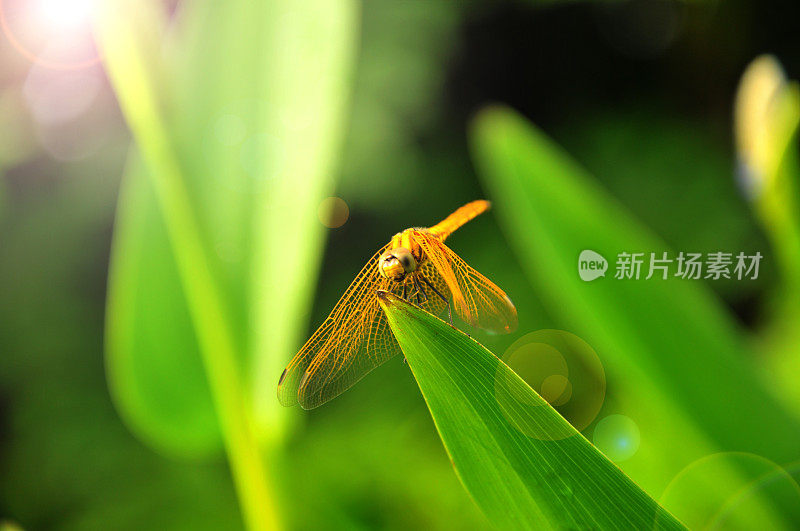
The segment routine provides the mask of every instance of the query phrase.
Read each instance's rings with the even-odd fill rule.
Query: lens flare
[[[33,63],[56,70],[69,70],[85,68],[98,63],[100,58],[92,36],[92,26],[99,0],[0,0],[0,28],[13,47],[22,55]]]
[[[624,415],[614,414],[604,418],[597,423],[594,432],[593,443],[611,460],[618,462],[630,459],[639,449],[641,437],[637,424],[630,418]]]
[[[782,507],[800,507],[800,487],[789,472],[777,464],[761,456],[743,452],[722,452],[705,456],[691,463],[673,478],[659,499],[659,503],[670,511],[691,529],[772,529],[785,528],[785,523],[770,505],[770,500],[783,500]],[[653,529],[662,529],[661,522],[656,521]]]
[[[39,0],[36,4],[36,8],[41,19],[54,31],[67,31],[84,30],[89,29],[94,11],[95,5],[95,0]]]
[[[561,330],[540,330],[525,335],[509,347],[503,357],[503,361],[544,399],[524,405],[528,407],[540,407],[549,403],[579,431],[585,429],[596,417],[604,401],[606,384],[604,370],[599,358],[591,346],[574,334]],[[531,426],[517,418],[519,397],[510,395],[506,371],[498,371],[495,387],[495,396],[504,414],[515,427],[530,437],[546,440],[562,439],[575,433],[567,428]]]
[[[338,228],[345,224],[349,216],[349,208],[346,202],[342,199],[338,197],[328,197],[321,202],[318,208],[318,216],[322,224],[329,228]]]

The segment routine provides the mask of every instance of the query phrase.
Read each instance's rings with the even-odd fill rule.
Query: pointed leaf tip
[[[376,292],[379,303],[384,310],[391,307],[395,307],[403,303],[408,304],[405,300],[393,293],[383,290],[377,290]]]
[[[379,300],[383,302],[387,301],[392,294],[390,292],[383,290],[377,290],[377,295]]]

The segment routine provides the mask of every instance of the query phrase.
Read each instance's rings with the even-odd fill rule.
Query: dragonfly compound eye
[[[379,264],[379,269],[380,273],[383,277],[397,281],[403,280],[407,274],[416,269],[417,265],[416,261],[409,250],[402,248],[398,248],[391,251],[387,251],[380,257]]]
[[[417,269],[417,262],[409,249],[401,247],[393,250],[392,253],[397,259],[403,267],[405,273],[409,273]]]

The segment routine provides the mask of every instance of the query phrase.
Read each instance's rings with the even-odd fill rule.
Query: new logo
[[[604,277],[608,267],[608,262],[603,256],[598,253],[591,250],[584,250],[579,254],[578,265],[578,269],[579,275],[582,280],[587,282],[592,281],[600,277]]]

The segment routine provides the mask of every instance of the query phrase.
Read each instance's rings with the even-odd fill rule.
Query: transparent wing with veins
[[[469,265],[448,247],[434,234],[419,231],[414,234],[415,240],[422,248],[432,269],[442,278],[436,281],[445,284],[447,292],[452,298],[453,311],[466,322],[479,328],[499,333],[509,333],[517,329],[518,319],[516,308],[503,290]]]
[[[374,369],[401,352],[377,299],[377,290],[389,291],[406,298],[433,313],[440,313],[447,304],[428,289],[417,299],[415,286],[411,275],[401,284],[382,277],[378,271],[379,256],[389,247],[385,246],[368,261],[340,299],[328,317],[291,361],[281,377],[278,388],[278,398],[283,405],[290,406],[299,403],[305,410],[317,407],[342,393]]]

